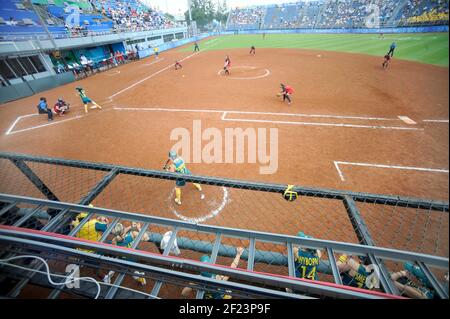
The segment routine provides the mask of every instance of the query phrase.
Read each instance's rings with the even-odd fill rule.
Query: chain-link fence
[[[160,218],[161,223],[139,222],[131,214],[129,218],[108,216],[105,227],[99,236],[88,239],[117,244],[116,231],[119,224],[133,234],[133,240],[123,246],[157,254],[164,254],[201,262],[206,255],[213,264],[285,277],[298,276],[296,246],[290,246],[282,241],[256,240],[250,235],[259,232],[296,237],[300,232],[315,239],[388,248],[440,257],[447,261],[447,270],[432,268],[433,275],[445,285],[448,268],[448,203],[398,197],[305,188],[293,188],[298,200],[288,202],[282,195],[288,185],[264,184],[196,176],[182,176],[188,183],[181,190],[181,205],[175,203],[175,181],[181,175],[170,173],[83,162],[40,158],[7,154],[0,154],[0,193],[63,202],[100,207],[107,210],[128,212]],[[0,224],[81,237],[84,228],[97,222],[99,215],[39,204],[34,204],[20,201],[16,203],[3,202],[0,211]],[[183,284],[161,282],[156,278],[148,278],[142,283],[144,276],[119,276],[115,273],[109,280],[137,288],[142,285],[147,292],[157,290],[158,296],[174,298],[194,298],[195,294],[183,293]],[[317,275],[310,278],[324,282],[338,282],[333,265],[340,262],[343,251],[321,249]],[[367,254],[350,254],[350,258],[366,265],[375,262],[385,270],[385,279],[389,281],[389,275],[405,268],[404,263],[384,263]],[[215,231],[198,231],[180,228],[170,222],[174,220],[217,227]],[[220,228],[249,230],[249,236],[220,235]],[[384,282],[380,290],[395,294],[395,282]],[[202,186],[201,192],[189,182],[199,182]]]

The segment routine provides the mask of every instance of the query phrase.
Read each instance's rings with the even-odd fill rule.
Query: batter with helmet
[[[91,103],[94,105],[90,108],[99,108],[100,110],[103,108],[87,96],[85,90],[81,87],[76,87],[76,90],[81,99],[83,104],[84,104],[85,113],[88,113],[87,103]]]
[[[192,174],[185,165],[185,161],[178,155],[176,151],[169,151],[169,157],[164,166],[163,169],[168,171],[183,174],[190,175]],[[181,205],[181,187],[186,186],[186,181],[181,178],[176,180],[175,194],[176,194],[175,202],[179,205]],[[205,199],[205,195],[202,192],[202,188],[200,184],[196,183],[192,183],[195,187],[201,194],[201,199]]]

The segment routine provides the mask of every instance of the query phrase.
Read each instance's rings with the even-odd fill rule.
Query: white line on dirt
[[[158,63],[166,59],[164,58],[158,58],[158,60],[156,60],[150,63],[142,64],[145,66],[150,66],[154,64]]]
[[[77,119],[82,117],[83,116],[79,115],[72,118],[58,121],[45,124],[31,127],[15,131],[12,131],[6,134],[9,135],[27,131],[44,127],[52,125],[54,125],[69,121]]]
[[[161,108],[130,108],[114,107],[115,110],[124,111],[151,111],[174,112],[210,113],[222,113],[221,121],[249,122],[260,123],[283,124],[295,125],[314,126],[348,127],[355,128],[382,129],[398,130],[419,131],[424,130],[421,128],[401,127],[391,126],[361,125],[354,124],[332,123],[304,122],[299,122],[268,120],[238,119],[226,118],[227,114],[245,114],[268,115],[281,115],[294,116],[317,117],[347,118],[353,118],[371,120],[375,118],[353,117],[326,115],[315,115],[299,114],[281,113],[259,112],[236,111],[228,110],[191,109]]]
[[[344,175],[343,174],[339,166],[340,165],[360,166],[365,167],[372,167],[379,168],[392,169],[409,170],[422,171],[438,173],[444,173],[448,174],[450,170],[446,169],[422,168],[423,167],[413,167],[394,165],[375,164],[365,163],[356,163],[340,161],[334,161],[334,163],[336,170],[337,170],[340,177],[341,181],[345,181]]]
[[[435,120],[429,119],[427,120],[423,120],[423,122],[439,123],[449,123],[449,120]]]
[[[269,76],[271,72],[267,69],[264,69],[264,74],[256,76],[250,77],[245,77],[239,78],[241,77],[226,76],[226,78],[238,80],[251,80],[263,78]],[[256,69],[256,67],[250,66],[237,66],[233,68],[240,68],[253,69],[251,70]],[[222,69],[218,71],[218,75],[221,76],[224,74],[224,70]]]
[[[398,116],[398,118],[404,122],[409,125],[413,125],[417,124],[416,122],[407,116]]]
[[[380,126],[360,125],[353,124],[333,123],[328,123],[306,122],[298,122],[282,121],[260,120],[242,119],[238,119],[222,118],[222,120],[227,121],[247,122],[254,123],[262,123],[281,124],[294,125],[313,126],[317,126],[340,127],[358,128],[375,129],[399,130],[419,131],[424,129],[419,128],[401,127]]]
[[[168,69],[173,67],[173,65],[171,64],[159,70],[160,71],[155,72],[148,76],[123,89],[108,97],[111,99],[118,95],[119,95],[134,87],[147,80],[167,70]],[[196,52],[178,61],[181,62],[190,58],[200,53],[201,52]]]
[[[121,71],[119,70],[115,70],[117,71],[113,71],[105,73],[106,76],[114,76],[121,73]]]
[[[173,65],[171,64],[156,72],[144,78],[125,88],[108,97],[109,100],[111,100],[116,96],[121,94],[126,91],[155,76],[167,70],[168,69],[173,67]],[[185,57],[178,61],[180,62],[184,61],[204,51],[199,51],[191,54]],[[209,47],[214,47],[217,43],[216,41],[213,45],[209,45]]]
[[[17,117],[16,119],[6,133],[6,135],[10,135],[12,130],[18,122],[19,121],[24,118],[35,116],[39,115],[40,114],[32,113],[34,114],[29,114]]]
[[[198,218],[187,217],[183,215],[179,212],[172,206],[171,207],[173,213],[180,219],[188,222],[195,223],[202,223],[206,221],[219,215],[225,206],[228,200],[228,190],[224,187],[222,187],[223,193],[223,198],[221,203],[218,207],[207,214],[203,216],[197,217]],[[174,190],[173,189],[171,193],[169,196],[169,202],[172,202],[173,194],[174,194]]]
[[[198,113],[206,112],[219,113],[242,114],[265,115],[281,116],[304,117],[330,118],[341,119],[359,119],[363,120],[386,121],[399,121],[399,118],[379,118],[375,117],[353,116],[330,115],[324,114],[313,114],[291,113],[286,113],[264,112],[248,111],[226,110],[196,109],[167,108],[157,108],[159,107],[152,108],[144,107],[146,108],[131,107],[133,108],[121,107],[116,107],[113,109],[122,110],[150,111],[156,111],[179,112],[200,112]]]

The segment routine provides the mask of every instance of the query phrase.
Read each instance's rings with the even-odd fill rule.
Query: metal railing
[[[293,247],[298,246],[326,251],[329,259],[322,263],[318,270],[331,275],[335,284],[341,285],[339,272],[336,263],[335,254],[340,253],[367,256],[372,264],[377,266],[380,271],[380,280],[383,291],[391,295],[400,294],[391,280],[385,262],[396,261],[407,261],[419,265],[434,291],[442,298],[448,298],[448,293],[428,267],[437,268],[448,271],[448,258],[421,253],[376,246],[365,222],[355,203],[360,202],[378,205],[424,209],[448,215],[449,205],[445,202],[403,197],[304,187],[294,187],[299,196],[317,198],[325,201],[329,199],[342,201],[354,231],[358,238],[359,244],[327,240],[304,238],[289,235],[199,224],[165,218],[125,212],[120,210],[88,207],[118,176],[138,176],[155,180],[175,180],[181,177],[189,182],[246,190],[274,193],[283,193],[288,185],[262,183],[192,175],[183,175],[161,171],[140,169],[122,166],[7,153],[0,153],[0,159],[10,161],[47,199],[40,199],[28,196],[20,196],[13,194],[0,194],[0,200],[5,205],[0,211],[0,219],[6,216],[18,206],[30,206],[34,207],[20,215],[15,216],[19,210],[15,211],[12,221],[4,225],[26,228],[30,221],[46,207],[50,218],[39,230],[44,232],[56,234],[64,233],[73,238],[88,221],[96,215],[102,215],[111,218],[112,222],[99,242],[105,242],[112,227],[120,220],[124,220],[143,223],[144,227],[133,247],[136,248],[142,239],[145,229],[153,227],[171,229],[172,233],[168,246],[164,249],[163,257],[168,256],[177,237],[181,248],[211,254],[213,263],[217,256],[231,257],[235,252],[233,248],[222,243],[223,237],[230,237],[250,242],[242,257],[248,264],[247,269],[252,272],[256,263],[267,263],[287,268],[290,280],[295,274]],[[84,171],[97,171],[104,172],[103,176],[77,204],[73,203],[61,202],[52,190],[33,170],[32,163],[50,164],[55,167],[59,166],[80,169]],[[180,232],[209,234],[215,243],[205,248],[199,248],[198,241],[194,240],[188,234],[185,239],[176,235]],[[261,243],[268,243],[285,247],[285,253],[274,252],[270,255],[256,247]],[[78,226],[65,232],[77,212],[84,212],[88,215]],[[162,237],[157,231],[151,234],[149,241],[158,245]],[[11,296],[16,296],[29,280],[24,278],[17,286]],[[162,284],[159,280],[152,289],[152,295],[157,296]],[[117,290],[112,289],[105,295],[109,298],[113,298]],[[257,285],[264,284],[260,279],[252,277],[252,282]],[[80,242],[69,244],[74,240],[66,239],[65,244],[79,246]],[[116,284],[121,285],[124,275],[116,279]],[[306,293],[311,291],[305,288],[294,287]],[[202,271],[207,268],[198,267],[194,271]],[[327,292],[318,292],[325,297]],[[57,297],[59,293],[54,293],[51,297]],[[218,269],[214,268],[214,273],[218,273]],[[231,273],[221,272],[225,275]],[[199,292],[198,297],[203,297]]]

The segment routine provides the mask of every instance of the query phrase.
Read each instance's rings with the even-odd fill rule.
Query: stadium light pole
[[[188,0],[188,5],[189,21],[190,25],[192,24],[192,20],[191,5],[191,0]]]

